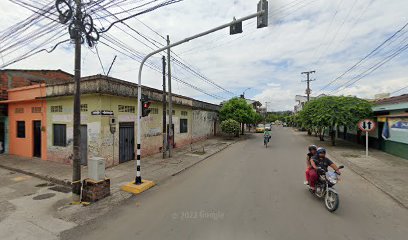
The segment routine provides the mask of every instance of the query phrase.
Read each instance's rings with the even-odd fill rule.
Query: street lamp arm
[[[184,39],[169,45],[165,46],[154,51],[146,55],[143,59],[140,64],[138,75],[138,101],[137,126],[137,169],[135,183],[140,184],[142,183],[140,171],[141,149],[141,117],[142,105],[141,100],[142,90],[141,83],[142,71],[144,64],[147,60],[147,59],[156,54],[171,48],[201,37],[233,25],[239,22],[242,22],[262,15],[266,13],[266,10],[262,10],[255,13],[239,19],[234,20],[230,22],[211,29]]]

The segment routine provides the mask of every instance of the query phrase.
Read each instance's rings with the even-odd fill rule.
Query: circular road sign
[[[361,120],[358,124],[359,129],[363,131],[368,132],[372,131],[376,128],[376,124],[373,120],[369,119],[363,119],[365,120]]]

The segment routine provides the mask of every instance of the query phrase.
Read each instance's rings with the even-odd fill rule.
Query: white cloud
[[[177,53],[181,53],[181,57],[201,71],[210,79],[237,95],[250,86],[252,91],[247,91],[246,96],[262,101],[270,101],[272,110],[293,109],[295,95],[304,93],[306,86],[300,81],[305,78],[299,73],[303,71],[316,70],[312,84],[313,93],[317,94],[321,88],[341,74],[407,22],[408,1],[400,0],[384,1],[362,0],[356,2],[352,0],[304,0],[292,1],[269,1],[271,22],[269,28],[257,29],[254,19],[244,23],[244,33],[240,35],[230,36],[227,29],[193,41],[173,49]],[[238,18],[253,13],[256,9],[257,0],[206,0],[186,0],[141,16],[139,19],[163,35],[169,34],[173,42],[232,20],[234,16]],[[403,53],[375,72],[338,94],[351,94],[363,97],[371,97],[376,93],[395,90],[407,83],[407,53]],[[38,68],[61,69],[73,72],[73,52],[59,48],[51,54],[43,53],[13,65],[12,68]],[[100,44],[99,49],[103,64],[107,69],[116,53],[118,58],[111,72],[112,76],[135,82],[139,63]],[[0,4],[0,31],[5,28],[27,17],[30,13],[22,8],[3,0]],[[404,32],[404,36],[387,46],[385,50],[326,89],[330,91],[335,87],[348,81],[385,57],[388,50],[406,44],[408,33]],[[230,95],[175,66],[172,73],[186,81],[211,93],[231,97]],[[85,48],[83,54],[83,75],[102,73],[96,54]],[[121,31],[113,29],[110,33],[144,54],[148,53],[149,49]],[[220,102],[178,83],[174,83],[174,92],[207,101]],[[161,89],[161,74],[146,68],[143,73],[143,84]],[[164,44],[163,40],[134,19],[127,23],[144,34]],[[160,55],[153,58],[160,66]],[[122,24],[121,28],[126,29]]]

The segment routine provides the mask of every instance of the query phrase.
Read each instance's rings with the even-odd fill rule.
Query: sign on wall
[[[389,118],[389,125],[393,130],[397,130],[408,131],[408,118]]]
[[[92,110],[91,115],[96,115],[109,116],[113,116],[114,114],[114,112],[113,111],[105,110],[95,110],[97,111],[93,111]]]

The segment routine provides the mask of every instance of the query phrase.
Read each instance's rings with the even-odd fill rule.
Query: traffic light
[[[243,32],[242,27],[242,22],[238,22],[234,23],[234,24],[230,26],[230,35],[238,34]],[[234,16],[234,21],[236,20]]]
[[[144,117],[148,116],[151,111],[149,108],[151,104],[151,103],[146,96],[142,96],[142,117]]]
[[[264,10],[264,13],[261,15],[257,17],[257,28],[261,28],[269,26],[268,25],[268,1],[266,0],[260,0],[257,6],[257,11],[259,12],[263,10]]]

